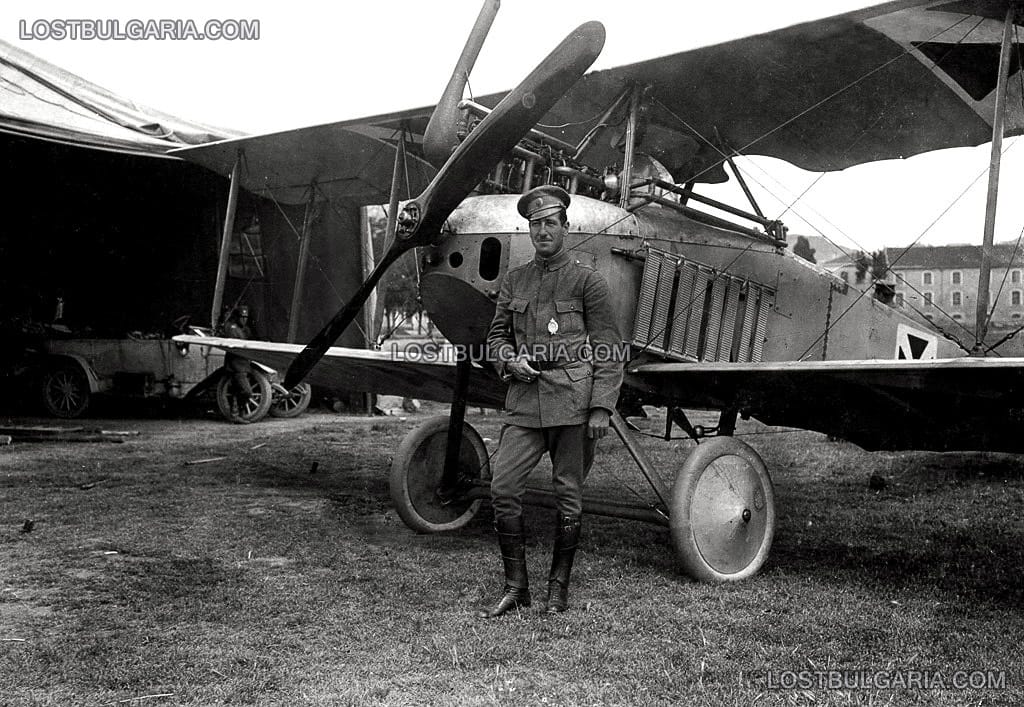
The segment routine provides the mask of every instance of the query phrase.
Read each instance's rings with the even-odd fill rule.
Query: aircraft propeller
[[[497,164],[583,75],[600,53],[605,39],[605,28],[598,22],[588,22],[575,29],[514,89],[487,115],[455,150],[422,193],[407,203],[399,214],[395,241],[352,297],[311,341],[289,367],[283,384],[288,390],[299,384],[355,318],[385,271],[404,253],[412,248],[436,242],[448,217]]]

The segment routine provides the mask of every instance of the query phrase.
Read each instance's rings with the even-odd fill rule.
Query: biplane
[[[768,155],[819,173],[944,148],[992,143],[992,175],[982,251],[991,250],[1001,138],[1024,131],[1018,4],[1004,0],[900,0],[763,34],[587,74],[603,45],[605,29],[593,21],[577,28],[511,92],[464,100],[466,78],[497,10],[497,0],[487,0],[438,106],[177,150],[180,156],[232,176],[232,188],[267,189],[282,201],[299,199],[308,184],[343,190],[371,183],[387,194],[389,247],[352,298],[308,345],[180,336],[181,343],[217,346],[288,372],[286,386],[305,381],[329,387],[404,395],[452,403],[449,415],[428,420],[408,434],[394,458],[390,488],[399,515],[421,533],[450,530],[468,523],[488,495],[488,452],[478,433],[464,421],[466,406],[502,407],[506,387],[480,354],[504,273],[534,256],[525,224],[515,211],[518,195],[540,184],[558,184],[573,194],[566,244],[575,258],[600,270],[609,281],[629,357],[614,428],[658,499],[648,507],[588,499],[584,511],[668,525],[684,570],[701,581],[736,580],[756,574],[771,550],[776,515],[771,476],[756,451],[733,435],[738,418],[826,433],[869,449],[1024,451],[1024,359],[1003,358],[985,348],[990,265],[982,264],[975,345],[959,346],[878,287],[860,289],[786,250],[786,227],[760,210],[734,161],[737,155]],[[401,254],[416,250],[422,303],[437,327],[460,353],[451,360],[331,346],[357,317],[381,275]],[[647,406],[664,407],[667,420],[698,442],[667,486],[638,445],[624,419]],[[750,202],[738,207],[701,194],[702,187],[731,178],[737,180]],[[717,425],[694,425],[686,415],[691,408],[717,411]],[[528,500],[550,506],[551,495],[537,489]]]

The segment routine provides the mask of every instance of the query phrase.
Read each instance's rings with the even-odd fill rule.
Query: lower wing
[[[450,403],[454,394],[456,365],[454,355],[444,355],[448,349],[429,350],[429,354],[413,357],[399,353],[332,347],[307,377],[306,382],[333,389],[396,395]],[[181,335],[173,338],[179,343],[212,347],[234,353],[284,372],[303,349],[303,345],[191,335]],[[467,403],[485,407],[501,407],[504,403],[505,385],[491,369],[474,365],[471,371]]]
[[[634,385],[663,396],[670,404],[718,409],[734,409],[768,424],[814,430],[846,439],[870,450],[896,449],[1024,451],[1024,358],[963,358],[927,360],[881,360],[745,363],[649,363],[628,366],[628,375]]]

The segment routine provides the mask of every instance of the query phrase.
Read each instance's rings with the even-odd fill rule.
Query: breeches
[[[248,379],[247,372],[243,371],[233,371],[231,374],[233,385],[233,391],[237,398],[248,400],[252,394],[252,390]]]
[[[248,400],[251,396],[251,388],[248,379],[248,374],[251,369],[251,363],[245,358],[229,353],[225,355],[224,366],[232,381],[233,392],[235,396],[244,400]]]
[[[552,465],[552,481],[557,500],[557,509],[560,514],[578,516],[582,514],[582,493],[584,482],[592,464],[597,440],[587,438],[587,424],[579,424],[544,428],[531,428],[508,425],[504,426],[492,469],[491,494],[495,517],[516,517],[522,514],[522,500],[528,477],[546,451],[550,454]]]

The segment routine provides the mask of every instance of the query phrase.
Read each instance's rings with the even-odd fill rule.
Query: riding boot
[[[513,518],[496,518],[495,523],[505,574],[505,583],[502,597],[490,608],[481,609],[478,613],[479,618],[498,618],[513,609],[529,607],[531,603],[525,554],[525,542],[523,522],[521,515]]]
[[[550,614],[564,612],[568,605],[568,591],[572,567],[581,532],[581,516],[559,515],[555,541],[553,550],[552,563],[548,584],[546,612]]]

